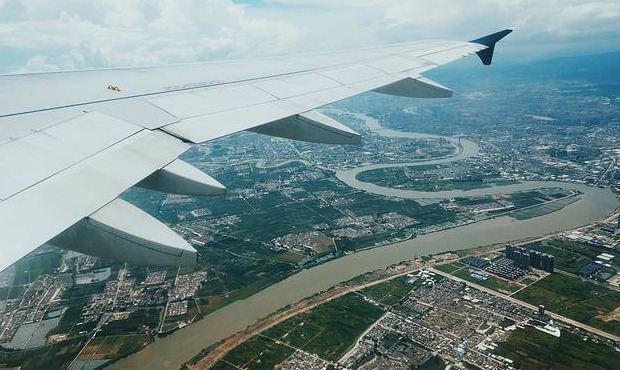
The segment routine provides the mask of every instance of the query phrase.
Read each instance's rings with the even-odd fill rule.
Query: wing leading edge
[[[475,53],[486,66],[491,63],[496,43],[512,31],[506,30],[468,42],[443,40],[417,42],[348,51],[256,60],[182,65],[178,66],[0,76],[0,160],[0,244],[3,249],[0,271],[46,242],[106,258],[153,265],[192,265],[196,259],[196,250],[160,222],[116,197],[134,185],[171,193],[203,196],[224,194],[223,184],[176,158],[194,143],[202,143],[244,130],[290,139],[333,144],[358,144],[360,135],[314,109],[368,91],[415,98],[444,98],[452,96],[452,91],[420,75],[425,71]]]

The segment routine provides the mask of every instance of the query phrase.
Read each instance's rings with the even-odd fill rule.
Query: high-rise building
[[[553,256],[535,251],[531,251],[520,247],[516,247],[511,244],[506,244],[506,248],[504,252],[507,258],[513,261],[515,265],[524,269],[533,268],[549,272],[553,272],[554,264],[554,260]]]
[[[547,272],[553,273],[554,271],[554,256],[546,254],[542,254],[542,262],[541,269]]]
[[[537,269],[541,269],[542,263],[542,255],[540,252],[536,251],[531,251],[530,254],[530,266],[533,268]]]
[[[513,260],[514,258],[514,253],[515,249],[514,245],[510,244],[506,244],[505,250],[505,254],[506,258]]]
[[[514,252],[514,256],[513,260],[517,266],[526,269],[530,267],[530,252],[523,248],[516,248]]]
[[[554,272],[554,257],[550,255],[544,254],[538,251],[533,251],[520,247],[516,247],[511,244],[507,244],[505,248],[505,254],[507,258],[513,261],[515,265],[524,269],[532,268],[539,269],[549,272]]]

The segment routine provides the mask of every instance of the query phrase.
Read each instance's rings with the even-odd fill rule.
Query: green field
[[[508,216],[512,217],[518,220],[523,220],[541,216],[557,211],[579,200],[579,197],[571,197],[544,204],[521,210],[519,210],[508,213]]]
[[[545,305],[547,309],[553,312],[601,329],[620,336],[620,321],[605,322],[597,316],[608,314],[620,306],[620,293],[596,285],[590,282],[559,274],[552,274],[521,291],[513,297],[535,305]]]
[[[28,350],[10,351],[0,350],[0,363],[2,368],[16,368],[32,370],[66,369],[68,365],[78,354],[84,344],[84,340],[76,338],[51,345],[48,345],[34,349]]]
[[[562,332],[561,337],[557,338],[531,327],[513,332],[508,341],[499,344],[496,354],[512,359],[515,363],[516,367],[525,370],[553,369],[562,370],[579,370],[583,369],[596,370],[620,369],[620,353],[605,345],[583,340],[582,338],[566,331]]]
[[[267,338],[260,336],[255,336],[240,345],[228,353],[223,360],[219,362],[213,369],[220,369],[239,368],[251,370],[270,370],[290,356],[294,351],[293,349],[284,345],[278,344]]]
[[[406,283],[410,279],[406,276],[402,276],[383,283],[368,287],[360,291],[361,294],[372,299],[376,302],[389,306],[395,305],[411,291],[412,286]]]
[[[111,359],[125,356],[136,351],[146,344],[151,342],[151,336],[147,335],[122,335],[118,336],[103,336],[94,338],[87,347],[84,348],[80,354],[79,359],[83,360],[102,359]]]
[[[506,199],[513,203],[517,209],[528,207],[536,205],[543,203],[549,199],[542,196],[544,195],[534,190],[530,191],[519,192],[507,195],[506,194]]]
[[[0,287],[0,300],[13,299],[21,297],[26,290],[27,286],[18,285],[16,286],[10,286]]]
[[[360,334],[383,314],[383,310],[367,302],[357,294],[351,293],[342,297],[324,304],[305,314],[299,315],[284,322],[262,333],[267,337],[284,342],[290,345],[318,355],[327,360],[337,360],[355,341]]]
[[[454,263],[437,265],[435,267],[437,270],[451,274],[465,266],[465,265],[462,264],[458,262]]]
[[[153,308],[151,309],[139,309],[131,313],[128,319],[124,320],[110,322],[104,326],[103,326],[101,331],[102,335],[114,335],[140,333],[148,333],[153,330],[157,329],[160,319],[161,308]]]
[[[471,282],[484,287],[500,292],[511,293],[521,288],[521,286],[516,284],[505,281],[492,275],[486,280],[480,280],[473,278],[470,274],[471,271],[476,270],[471,268],[464,268],[452,274],[452,275],[457,277]]]
[[[365,171],[357,174],[357,179],[361,181],[375,184],[380,186],[419,191],[432,192],[456,190],[469,190],[499,186],[510,185],[519,183],[518,181],[510,179],[506,179],[494,181],[486,181],[480,178],[459,180],[451,179],[412,179],[407,175],[405,167],[398,167],[394,168],[384,168]],[[415,169],[419,171],[436,168],[436,166],[426,166],[416,166]]]
[[[527,285],[531,284],[535,282],[540,278],[536,277],[530,276],[526,276],[520,280],[519,283],[524,284],[522,285]]]
[[[442,370],[446,368],[446,364],[445,363],[441,358],[437,356],[434,356],[422,364],[415,368],[418,370]]]
[[[39,253],[24,257],[15,263],[15,276],[13,284],[18,285],[28,284],[34,282],[41,274],[54,274],[55,270],[59,267],[62,257],[61,253],[56,250],[50,250],[46,252]]]
[[[253,370],[272,369],[291,355],[295,347],[316,354],[325,359],[336,360],[350,347],[363,331],[383,314],[382,310],[367,302],[357,294],[351,293],[319,306],[311,311],[294,317],[281,323],[246,341],[228,353],[213,369],[220,370],[239,368]],[[387,291],[398,290],[399,282],[389,282]]]
[[[220,361],[216,363],[217,364],[210,369],[212,370],[235,370],[239,369],[235,366],[228,363],[224,361]]]

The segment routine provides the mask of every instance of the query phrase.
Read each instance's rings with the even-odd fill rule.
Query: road
[[[189,368],[193,370],[204,369],[210,369],[230,351],[250,338],[276,325],[293,317],[311,310],[318,306],[348,294],[410,273],[417,270],[422,266],[416,265],[386,276],[354,286],[341,286],[312,298],[299,302],[289,309],[275,314],[252,327],[229,338],[208,353],[195,365]],[[435,273],[456,281],[463,282],[474,288],[504,299],[536,312],[538,307],[476,284],[453,276],[433,268],[428,268]],[[620,337],[554,313],[548,312],[549,316],[556,320],[592,333],[615,341],[620,343]]]
[[[604,173],[598,178],[594,185],[597,186],[598,186],[601,181],[605,178],[610,171],[612,171],[615,166],[616,162],[616,159],[614,158],[613,157],[609,165],[606,169]]]
[[[459,278],[433,268],[428,269],[437,274],[453,280],[465,283],[470,286],[482,291],[507,300],[511,302],[534,311],[538,310],[538,307],[498,292]],[[614,335],[593,327],[586,325],[582,323],[558,314],[547,311],[547,314],[554,319],[589,332],[612,340],[620,344],[620,337]]]
[[[89,358],[81,359],[80,358],[82,354],[88,347],[91,342],[95,339],[102,327],[107,321],[111,314],[109,313],[104,313],[98,323],[92,334],[88,339],[78,354],[71,362],[68,367],[68,369],[72,369],[76,365],[77,365],[79,360],[85,360]],[[128,272],[127,267],[127,263],[125,263],[122,269],[119,270],[117,287],[113,301],[112,306],[115,307],[119,292],[121,286]],[[80,368],[84,365],[80,365],[79,364]]]

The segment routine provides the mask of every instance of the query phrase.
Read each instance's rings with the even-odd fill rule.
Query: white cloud
[[[265,0],[275,6],[243,6],[228,0],[57,0],[51,2],[36,0],[0,0],[0,47],[23,51],[20,55],[30,55],[30,60],[22,60],[22,70],[68,69],[128,65],[145,65],[226,58],[241,58],[362,46],[427,38],[450,38],[465,39],[512,26],[516,31],[501,51],[517,55],[536,55],[554,52],[580,53],[619,47],[620,3],[616,0],[585,1],[581,0],[346,0]]]
[[[373,14],[373,21],[367,26],[375,28],[377,34],[389,39],[398,38],[397,33],[406,37],[413,35],[420,37],[444,36],[449,37],[467,37],[508,27],[514,27],[518,31],[514,36],[524,41],[535,42],[542,36],[547,38],[542,41],[559,40],[566,36],[585,34],[597,35],[601,40],[607,37],[616,38],[620,33],[620,2],[616,0],[587,1],[581,0],[464,0],[338,0],[266,0],[270,3],[277,3],[303,7],[316,6],[327,12],[338,12],[342,18],[363,18],[359,15]]]
[[[580,4],[565,7],[557,15],[554,22],[550,26],[549,31],[560,36],[565,36],[594,35],[609,32],[617,33],[620,22],[620,2],[596,2],[592,3]]]
[[[25,64],[23,70],[44,69],[56,69],[156,64],[217,58],[237,58],[286,52],[296,43],[299,35],[297,28],[290,23],[247,16],[247,10],[229,0],[184,0],[180,1],[160,0],[149,1],[127,0],[95,0],[87,3],[73,0],[61,0],[52,2],[23,1],[18,12],[13,11],[12,19],[0,22],[0,47],[33,51],[32,59]],[[4,7],[12,6],[16,10],[16,0],[5,0]],[[4,9],[0,7],[0,15]]]

